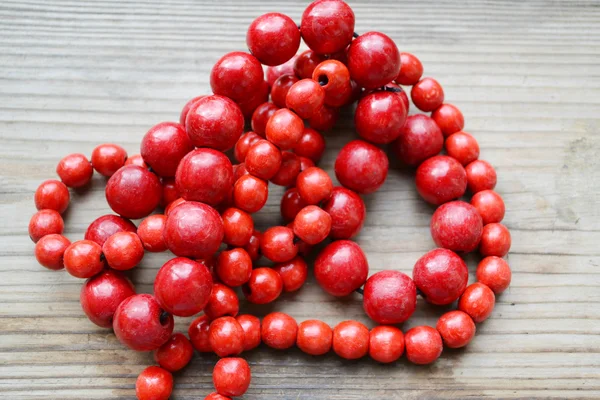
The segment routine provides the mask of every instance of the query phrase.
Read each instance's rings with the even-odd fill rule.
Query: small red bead
[[[442,339],[439,332],[434,328],[427,326],[417,326],[407,331],[405,335],[405,341],[406,355],[409,361],[415,364],[423,365],[432,363],[438,359],[442,353],[443,347]]]
[[[233,165],[234,177],[234,182],[237,182],[238,179],[245,175],[249,175],[249,173],[246,168],[245,163],[241,163],[239,164]]]
[[[318,65],[322,62],[326,60],[326,56],[318,54],[311,50],[307,50],[297,56],[296,63],[295,61],[294,68],[295,76],[300,79],[311,79],[314,71]]]
[[[507,254],[511,246],[511,238],[509,230],[503,224],[497,223],[490,223],[483,227],[479,249],[480,254],[485,257],[492,256],[502,257]]]
[[[142,154],[133,154],[135,155],[128,156],[128,157],[125,162],[124,165],[136,165],[146,169],[150,167],[146,163],[141,155]]]
[[[138,400],[168,400],[171,395],[173,387],[173,378],[170,372],[162,368],[155,366],[151,366],[141,372],[136,381],[136,396]]]
[[[417,166],[426,160],[440,153],[444,144],[443,134],[437,124],[430,117],[420,114],[416,114],[408,117],[405,123],[401,129],[397,140],[393,143],[392,147],[397,157],[405,164],[409,166]]]
[[[315,167],[315,163],[311,160],[305,157],[299,157],[300,161],[300,171],[302,172],[308,169],[308,168]]]
[[[35,244],[42,238],[47,235],[54,234],[62,234],[64,230],[64,223],[62,217],[57,211],[50,209],[45,209],[37,212],[31,217],[28,228],[28,232],[31,239]]]
[[[255,93],[259,91],[261,86],[264,81],[264,73],[260,62],[253,56],[244,52],[232,52],[221,57],[213,67],[211,71],[210,80],[210,84],[214,94],[228,97],[234,101],[243,101],[251,97]],[[188,125],[190,120],[189,114],[185,125],[189,129]]]
[[[194,149],[194,146],[190,140],[183,125],[171,122],[164,122],[156,125],[149,130],[142,139],[140,147],[140,152],[144,160],[152,169],[157,174],[163,177],[174,177],[179,163],[184,156]],[[93,158],[92,163],[94,164]]]
[[[281,151],[273,144],[267,140],[262,140],[253,144],[246,155],[245,164],[247,171],[254,176],[261,179],[268,180],[272,178],[278,171],[281,166],[282,158]],[[269,120],[271,121],[273,117]]]
[[[299,211],[303,209],[307,204],[303,201],[297,188],[291,188],[286,191],[282,197],[280,205],[280,211],[282,216],[285,221],[291,221],[295,218]]]
[[[478,159],[480,150],[476,139],[471,135],[463,131],[459,131],[447,137],[445,144],[446,151],[449,156],[454,158],[464,166]]]
[[[288,150],[294,148],[303,134],[304,129],[304,125],[300,117],[288,109],[283,108],[276,111],[275,112],[268,121],[266,127],[266,138],[272,143],[282,150]]]
[[[282,350],[292,347],[296,342],[298,327],[296,321],[289,315],[279,312],[274,312],[265,316],[262,322],[261,333],[262,341],[268,346],[275,349]]]
[[[389,166],[388,158],[384,151],[373,145],[360,140],[353,140],[345,145],[340,151],[336,159],[334,168],[337,179],[343,186],[359,193],[366,194],[374,192],[382,186],[386,179]]]
[[[364,288],[363,299],[363,307],[367,315],[376,322],[382,324],[394,324],[401,323],[409,319],[416,309],[417,295],[416,286],[410,277],[403,273],[398,271],[387,270],[376,273],[367,280]]]
[[[174,201],[181,197],[181,195],[177,189],[174,177],[168,177],[166,178],[161,178],[162,190],[162,196],[161,201],[159,205],[164,208],[166,208]]]
[[[364,139],[375,144],[387,144],[397,139],[407,118],[407,110],[400,96],[395,93],[386,91],[376,91],[362,98],[359,102],[356,109],[354,117],[355,126],[358,134]]]
[[[102,248],[95,242],[87,240],[75,241],[68,247],[65,250],[63,258],[64,266],[68,273],[75,277],[84,279],[89,278],[97,274],[103,270],[105,266],[104,260],[102,254]]]
[[[368,262],[362,250],[358,244],[347,240],[339,240],[328,245],[320,252],[315,261],[314,268],[315,277],[320,286],[329,294],[339,297],[348,295],[365,283],[368,275]]]
[[[301,256],[297,256],[289,261],[282,263],[276,264],[273,269],[280,275],[283,285],[283,289],[287,292],[293,292],[298,290],[305,284],[308,274],[308,268],[306,263]]]
[[[214,386],[216,390],[220,395],[232,397],[241,396],[247,391],[251,381],[251,373],[249,365],[244,359],[238,358],[223,358],[218,361],[215,366],[212,373]]]
[[[472,318],[474,322],[479,323],[487,319],[492,313],[495,303],[495,296],[492,290],[487,286],[481,283],[473,283],[466,288],[458,303],[458,309],[468,314]]]
[[[234,248],[234,249],[222,251],[218,257],[216,271],[219,278],[224,284],[231,287],[240,286],[249,280],[252,272],[252,260],[246,251],[242,248]]]
[[[423,73],[423,66],[419,59],[415,56],[409,53],[401,52],[400,55],[400,60],[401,64],[400,71],[398,75],[395,80],[398,84],[403,85],[415,85],[420,79]]]
[[[264,233],[261,238],[260,246],[262,254],[271,261],[278,262],[284,262],[290,260],[295,257],[298,251],[298,248],[294,242],[294,234],[292,230],[286,227],[280,226],[268,228]]]
[[[331,107],[325,105],[314,113],[308,121],[311,128],[321,131],[328,131],[332,129],[337,121],[339,117],[339,109]]]
[[[211,322],[209,330],[209,342],[212,349],[219,357],[225,357],[237,355],[243,351],[244,345],[244,331],[241,326],[235,318],[229,316],[225,316],[216,319]]]
[[[368,328],[363,324],[357,321],[343,321],[333,328],[333,337],[332,346],[335,353],[342,358],[352,360],[361,358],[367,355],[369,347],[369,340],[370,334]]]
[[[326,354],[331,349],[333,340],[333,330],[324,322],[317,320],[308,320],[298,324],[297,345],[304,353],[315,356]]]
[[[50,234],[44,236],[36,243],[35,250],[35,256],[40,265],[51,270],[59,270],[64,268],[63,258],[65,250],[71,243],[67,238],[59,234]]]
[[[305,10],[302,16],[301,25],[301,32],[304,42],[315,52],[321,54],[329,54],[338,52],[344,49],[351,42],[354,31],[355,17],[353,12],[349,5],[341,0],[318,0],[311,3]]]
[[[298,176],[296,182],[296,186],[301,197],[304,202],[310,205],[317,204],[330,198],[333,190],[333,184],[328,174],[320,168],[316,167],[311,167],[301,172]]]
[[[330,59],[322,62],[314,70],[312,76],[313,80],[322,86],[325,94],[324,103],[329,106],[336,107],[341,107],[348,103],[352,95],[353,90],[351,85],[350,74],[347,68],[342,62]]]
[[[254,112],[251,118],[251,126],[254,133],[264,138],[266,133],[266,127],[267,123],[270,118],[279,108],[273,103],[265,102],[257,107]]]
[[[121,168],[111,176],[107,183],[105,191],[106,199],[112,210],[123,217],[127,218],[136,219],[146,217],[156,209],[160,202],[162,197],[162,186],[157,176],[146,169],[133,165],[129,165]]]
[[[413,269],[413,279],[417,287],[423,294],[427,302],[437,305],[447,305],[457,300],[464,291],[468,282],[468,271],[466,263],[455,253],[446,249],[434,249],[422,256],[416,263]]]
[[[188,114],[193,105],[199,100],[206,96],[205,95],[201,95],[193,98],[188,101],[181,110],[179,122],[185,129],[186,119]]]
[[[299,156],[305,157],[315,162],[319,161],[323,154],[326,146],[324,136],[312,128],[305,127],[302,135],[294,148],[294,152]]]
[[[273,269],[265,267],[260,267],[252,270],[250,278],[246,284],[242,288],[244,295],[249,302],[255,304],[266,304],[271,302],[278,298],[283,289],[283,282],[279,274]]]
[[[270,93],[271,95],[271,100],[278,109],[286,107],[286,101],[287,95],[290,89],[299,79],[294,75],[283,75],[277,79],[272,86]],[[266,131],[266,126],[269,120],[265,120],[265,133]]]
[[[144,255],[144,248],[140,239],[136,233],[130,232],[118,232],[108,238],[102,247],[102,252],[109,266],[114,269],[119,270],[128,270],[133,268],[140,263]]]
[[[189,364],[192,358],[194,349],[189,340],[182,333],[176,333],[164,344],[154,351],[154,360],[163,368],[171,372],[179,371]]]
[[[141,222],[137,230],[137,234],[142,243],[144,249],[150,252],[162,252],[168,250],[163,235],[167,219],[166,215],[158,214],[147,216],[142,222]]]
[[[294,55],[295,56],[284,63],[276,66],[271,66],[267,67],[265,73],[266,81],[271,88],[274,83],[280,76],[287,75],[295,75],[294,68],[295,63],[298,56]]]
[[[234,205],[239,208],[249,213],[255,213],[262,209],[266,203],[268,198],[268,184],[263,180],[251,175],[244,175],[237,180],[234,185],[233,195]]]
[[[86,231],[84,238],[95,242],[102,246],[109,237],[118,232],[136,232],[137,228],[130,220],[111,214],[99,217],[90,224]]]
[[[286,107],[295,112],[301,119],[308,119],[318,110],[324,106],[325,98],[325,90],[319,85],[320,84],[309,78],[300,80],[292,85],[286,95]],[[269,138],[268,131],[269,124],[267,124],[267,136]]]
[[[256,142],[261,139],[261,136],[251,131],[249,131],[240,137],[236,143],[234,149],[234,157],[238,162],[243,163],[248,151],[252,144]]]
[[[446,103],[440,106],[432,112],[431,116],[440,128],[445,137],[447,137],[457,132],[461,131],[464,127],[464,117],[462,113],[458,108],[451,104]]]
[[[368,32],[361,35],[352,42],[348,51],[348,66],[352,79],[357,82],[359,86],[369,89],[378,88],[394,80],[399,75],[401,64],[400,53],[394,41],[385,34],[378,32]]]
[[[237,208],[228,208],[221,215],[223,221],[224,231],[224,235],[223,242],[229,245],[242,247],[248,244],[254,231],[254,223],[251,215]]]
[[[423,78],[413,86],[411,93],[411,98],[415,106],[420,110],[426,112],[432,112],[442,105],[444,100],[444,92],[440,84],[434,78]]]
[[[467,253],[476,249],[482,237],[483,226],[481,218],[476,209],[468,203],[461,201],[453,201],[440,206],[433,214],[430,225],[430,229],[432,237],[437,246],[451,250],[455,252],[462,252]]]
[[[188,335],[193,346],[197,351],[206,353],[207,352],[213,352],[209,342],[209,336],[210,320],[207,315],[203,315],[193,320],[188,329]]]
[[[505,205],[500,195],[491,190],[485,190],[476,193],[471,200],[471,205],[473,205],[481,216],[484,225],[491,223],[497,223],[503,220],[505,213]]]
[[[402,355],[404,351],[404,335],[400,329],[392,326],[377,326],[371,330],[369,342],[369,355],[376,361],[382,363],[390,363],[399,359]]]
[[[473,338],[475,336],[476,328],[475,324],[469,315],[462,311],[456,310],[445,313],[438,320],[436,327],[442,338],[445,345],[450,348],[458,348],[466,346]]]
[[[364,202],[357,193],[348,189],[341,187],[334,187],[330,199],[323,204],[323,210],[331,216],[331,224],[330,237],[333,239],[349,239],[355,236],[359,233],[363,226],[366,215],[366,208]]]
[[[330,232],[331,228],[331,216],[319,207],[312,205],[310,205],[303,208],[295,217],[293,228],[294,234],[307,244],[311,245],[315,245],[326,239]]]
[[[287,151],[282,151],[282,162],[278,172],[269,180],[277,185],[282,186],[290,186],[295,184],[297,176],[300,172],[300,158],[295,154],[291,152]]]
[[[230,288],[224,285],[218,283],[214,283],[212,291],[208,303],[204,309],[205,315],[211,320],[224,316],[231,316],[235,317],[239,311],[239,301],[235,292]]]
[[[76,153],[68,155],[62,159],[60,161],[57,166],[56,171],[62,182],[68,187],[77,188],[87,185],[91,180],[93,173],[93,168],[90,162],[83,154]]]
[[[499,294],[505,291],[511,283],[511,270],[507,262],[502,258],[494,256],[489,256],[481,260],[477,266],[476,273],[477,280],[490,288],[495,294]]]
[[[253,261],[259,260],[260,256],[260,243],[262,235],[258,230],[254,230],[248,244],[243,247],[247,252]]]
[[[495,188],[497,180],[496,170],[488,162],[481,160],[475,160],[465,167],[468,185],[468,188],[473,194],[485,190],[491,190]]]
[[[238,315],[236,319],[242,328],[244,332],[243,351],[249,351],[259,346],[261,342],[261,323],[259,318],[255,316],[247,314],[242,315]]]
[[[278,13],[268,13],[262,15],[254,20],[250,25],[247,32],[246,41],[248,47],[250,51],[263,65],[276,66],[284,63],[291,59],[297,52],[300,44],[300,33],[298,28],[292,19],[285,15]]]
[[[103,328],[111,328],[113,324],[113,318],[117,308],[122,301],[136,294],[134,286],[128,278],[120,272],[107,269],[87,280],[80,290],[80,302],[83,310],[91,322]]]
[[[68,207],[70,200],[69,190],[65,184],[57,180],[46,180],[36,190],[34,197],[35,205],[38,210],[49,209],[57,211],[60,214],[64,213]]]
[[[460,197],[465,193],[467,185],[467,175],[464,168],[459,162],[452,158],[444,155],[438,155],[430,158],[421,163],[417,169],[415,181],[418,192],[424,200],[431,204],[440,205]]]

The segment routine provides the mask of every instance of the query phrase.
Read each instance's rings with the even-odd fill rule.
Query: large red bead
[[[339,297],[348,295],[365,283],[368,275],[368,262],[362,250],[358,244],[347,240],[340,240],[331,243],[320,252],[315,261],[314,272],[317,281],[324,290],[331,295]]]
[[[194,148],[184,128],[181,124],[170,122],[163,122],[151,128],[146,134],[142,140],[140,147],[140,152],[145,162],[159,175],[163,177],[169,177],[174,176],[178,165],[181,159]]]
[[[264,81],[264,75],[262,67],[259,61],[253,56],[244,52],[231,52],[219,59],[212,69],[210,79],[210,84],[214,94],[228,97],[236,102],[244,101],[251,97],[255,93],[259,91]]]
[[[363,226],[366,215],[366,208],[364,202],[358,194],[351,190],[341,187],[334,187],[330,198],[323,205],[323,210],[327,212],[332,218],[330,236],[333,239],[349,239],[355,236],[359,233]]]
[[[298,28],[292,19],[283,14],[277,13],[268,13],[262,15],[254,20],[250,25],[247,32],[246,41],[248,47],[250,51],[263,65],[276,66],[284,63],[291,59],[297,52],[300,44],[300,33]]]
[[[83,310],[91,322],[101,327],[108,328],[112,327],[113,318],[117,308],[122,301],[136,294],[135,288],[129,279],[120,272],[108,269],[87,280],[80,290],[80,302]]]
[[[112,210],[123,217],[127,218],[136,219],[146,217],[156,209],[160,202],[162,197],[162,187],[157,176],[149,171],[136,165],[128,165],[119,169],[107,182],[105,193],[107,201]]]
[[[436,205],[442,204],[460,197],[465,193],[467,185],[467,176],[465,170],[461,164],[453,158],[442,155],[429,158],[417,168],[415,181],[417,190],[423,199],[429,203]]]
[[[395,324],[404,322],[413,314],[416,308],[416,286],[410,277],[403,273],[398,271],[387,270],[378,272],[369,278],[365,284],[363,296],[363,307],[368,316],[377,323],[384,324]]]
[[[115,215],[110,214],[106,215],[103,215],[92,222],[87,229],[85,234],[84,239],[93,241],[102,246],[109,237],[118,232],[136,232],[137,228],[130,220]]]
[[[394,80],[398,75],[401,66],[400,57],[400,53],[396,45],[391,38],[384,34],[379,32],[368,32],[361,35],[351,43],[348,53],[348,67],[351,77],[355,81],[362,87],[369,89],[373,89],[381,87]]]
[[[426,300],[430,303],[437,305],[447,305],[457,300],[464,291],[468,282],[468,272],[466,263],[457,254],[450,250],[438,248],[430,251],[421,257],[416,263],[413,269],[413,279],[417,287],[423,294]]]
[[[374,192],[384,183],[387,176],[389,165],[388,158],[384,151],[373,145],[360,140],[355,140],[346,144],[340,151],[336,159],[334,168],[336,176],[340,183],[345,187],[360,193],[366,194]]]
[[[431,220],[430,228],[432,237],[437,246],[457,252],[470,252],[476,249],[482,237],[483,226],[481,217],[475,208],[468,203],[461,201],[453,201],[440,206],[434,213]]]
[[[420,114],[416,114],[408,117],[405,123],[399,132],[399,136],[392,146],[393,149],[398,158],[405,164],[409,166],[417,166],[429,158],[439,154],[443,147],[444,143],[444,138],[440,129],[433,119],[427,116]]]
[[[344,49],[351,42],[354,31],[355,19],[354,13],[348,4],[341,0],[318,0],[311,3],[305,10],[302,16],[301,25],[301,32],[304,42],[315,52],[321,54],[329,54],[336,53]]]
[[[354,119],[357,132],[364,139],[376,144],[385,144],[390,143],[396,139],[401,133],[401,129],[405,123],[407,116],[407,110],[400,96],[395,93],[386,91],[378,91],[365,96],[360,100],[356,109]]]

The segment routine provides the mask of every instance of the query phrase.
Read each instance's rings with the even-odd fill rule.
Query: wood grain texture
[[[514,273],[510,289],[498,298],[492,318],[479,326],[475,340],[463,351],[447,351],[433,366],[417,367],[402,361],[386,367],[369,360],[344,362],[334,356],[311,358],[296,350],[280,353],[262,348],[248,355],[253,374],[252,387],[243,399],[558,398],[600,398],[600,203],[596,198],[600,185],[600,4],[596,1],[407,1],[351,1],[357,18],[356,31],[380,30],[394,38],[402,50],[413,52],[423,60],[426,75],[436,77],[444,86],[447,100],[461,108],[466,116],[466,130],[478,137],[483,157],[498,169],[498,189],[508,206],[505,222],[512,232],[513,246],[508,258]],[[81,282],[63,272],[54,273],[37,266],[25,227],[34,211],[32,195],[40,181],[54,177],[55,164],[64,154],[77,151],[89,154],[96,144],[113,141],[124,145],[131,154],[137,153],[140,139],[150,126],[164,120],[175,120],[186,99],[208,92],[208,74],[214,62],[225,52],[245,49],[245,30],[252,19],[264,12],[280,10],[299,22],[305,2],[272,1],[116,0],[3,0],[0,4],[0,344],[0,397],[14,399],[133,399],[135,376],[152,361],[150,355],[126,351],[108,331],[97,328],[84,317],[78,301]],[[417,197],[411,173],[394,168],[381,191],[365,197],[368,208],[367,223],[357,240],[366,251],[372,272],[391,268],[410,273],[416,259],[433,246],[427,226],[433,210]],[[358,296],[340,302],[323,294],[312,278],[298,294],[284,296],[273,306],[249,308],[261,316],[277,308],[299,319],[320,318],[331,324],[351,318],[367,322]],[[75,194],[66,218],[66,235],[78,240],[93,219],[110,211],[103,197],[103,179],[96,176],[89,191]],[[197,356],[187,369],[176,377],[175,399],[201,399],[210,392],[213,357]],[[154,275],[169,255],[149,255],[131,275],[140,292],[151,292]],[[327,136],[328,150],[322,165],[331,173],[336,151],[354,134],[349,113],[338,129]],[[419,302],[418,312],[403,328],[425,323],[432,324],[444,310]],[[256,216],[259,226],[277,223],[279,190],[273,191],[267,207]],[[189,319],[177,319],[176,329],[186,331]],[[469,257],[471,280],[478,259]]]

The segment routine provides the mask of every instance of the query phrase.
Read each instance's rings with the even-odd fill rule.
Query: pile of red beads
[[[225,399],[245,394],[251,379],[249,364],[237,356],[262,344],[281,350],[295,346],[316,357],[332,350],[344,359],[372,358],[386,364],[397,360],[404,354],[415,364],[432,364],[441,354],[444,343],[449,348],[465,347],[474,337],[477,324],[489,318],[497,295],[509,286],[512,272],[504,258],[511,245],[509,230],[501,223],[506,207],[495,189],[496,170],[480,158],[477,140],[465,131],[463,115],[455,106],[444,102],[444,91],[436,79],[424,77],[422,64],[414,55],[400,52],[390,37],[378,32],[354,34],[354,11],[341,0],[316,0],[306,8],[299,27],[287,16],[273,12],[259,17],[248,27],[247,44],[250,51],[225,54],[212,69],[210,83],[214,94],[191,99],[182,110],[179,122],[163,122],[150,129],[142,139],[140,155],[130,156],[115,143],[96,146],[89,161],[83,154],[68,154],[55,169],[60,179],[44,181],[35,192],[36,213],[28,225],[38,263],[51,270],[66,269],[69,274],[86,280],[79,297],[85,314],[98,326],[113,329],[120,342],[136,351],[153,351],[158,366],[150,366],[139,375],[136,385],[137,399],[169,399],[173,386],[172,373],[188,365],[194,352],[214,352],[221,358],[212,371],[215,391],[205,399]],[[381,145],[388,145],[406,168],[416,168],[416,190],[426,202],[439,206],[431,218],[431,236],[438,247],[422,256],[414,266],[412,278],[398,271],[385,270],[368,277],[369,267],[362,249],[352,240],[362,228],[367,209],[360,195],[377,191],[386,179],[390,163]],[[275,311],[261,320],[253,315],[239,315],[238,288],[249,303],[266,304],[275,301],[281,293],[299,290],[309,275],[305,256],[325,240],[332,240],[317,254],[313,270],[317,283],[332,296],[345,297],[356,291],[363,294],[364,311],[378,326],[370,330],[359,321],[345,321],[332,328],[322,321],[310,320],[298,324],[291,316]],[[83,239],[72,243],[63,235],[63,214],[70,202],[69,188],[85,187],[95,171],[107,177],[106,200],[116,215],[104,215],[91,223]],[[352,140],[341,149],[335,162],[335,175],[342,186],[335,187],[327,172],[315,166],[326,148],[322,133],[334,127],[341,108],[356,104],[354,123],[361,140]],[[154,295],[138,294],[123,272],[136,267],[147,253],[170,250],[176,257],[163,264],[154,280]],[[288,224],[257,232],[252,216],[267,203],[269,183],[289,187],[281,201],[281,215]],[[404,333],[396,326],[412,317],[419,294],[433,305],[448,305],[457,301],[458,309],[441,315],[436,327],[417,326]],[[483,257],[476,270],[477,282],[468,286],[468,269],[461,255],[478,250]],[[174,317],[191,317],[203,312],[189,325],[188,336],[174,332]],[[411,86],[412,104],[426,114],[408,115],[409,98],[400,85]],[[273,262],[273,267],[258,266],[261,256]],[[296,56],[302,38],[310,49]],[[473,195],[470,202],[460,200],[468,190]],[[224,152],[232,149],[235,166]],[[242,134],[247,121],[253,130]],[[137,227],[129,219],[143,219]],[[152,214],[160,207],[165,214]]]

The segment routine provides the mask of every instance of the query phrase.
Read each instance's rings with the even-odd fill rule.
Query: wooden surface
[[[424,62],[426,75],[436,77],[444,86],[447,100],[461,108],[466,116],[466,130],[476,135],[482,149],[481,156],[498,168],[498,189],[507,204],[506,221],[514,242],[508,258],[514,274],[511,288],[498,298],[492,318],[479,326],[476,338],[465,350],[447,351],[433,366],[417,367],[403,361],[384,367],[368,359],[345,363],[333,355],[315,359],[297,351],[277,352],[262,348],[247,355],[253,372],[252,386],[244,399],[532,398],[600,398],[600,203],[597,199],[600,187],[600,4],[596,1],[441,1],[404,2],[351,2],[357,18],[356,31],[381,30],[396,40],[400,49],[416,53]],[[78,301],[81,282],[63,272],[50,272],[37,265],[26,229],[34,208],[32,195],[39,182],[53,177],[56,162],[69,152],[89,153],[99,142],[121,142],[131,154],[138,152],[139,141],[150,126],[164,120],[176,120],[186,99],[208,92],[208,72],[220,55],[232,50],[245,50],[245,30],[253,18],[267,11],[283,11],[299,22],[304,4],[281,1],[245,1],[3,0],[0,4],[0,393],[2,399],[133,399],[136,375],[152,362],[150,354],[136,354],[123,348],[109,331],[97,328],[84,317]],[[411,172],[395,169],[380,192],[365,197],[369,209],[366,224],[358,240],[368,255],[371,272],[393,268],[409,273],[417,258],[432,247],[428,225],[433,210],[417,197]],[[348,318],[366,321],[358,295],[342,302],[324,295],[312,278],[298,294],[284,296],[274,305],[252,309],[262,315],[277,308],[300,320],[316,317],[333,324]],[[91,190],[75,194],[66,218],[66,234],[73,240],[81,239],[89,222],[110,211],[104,200],[103,179],[96,176]],[[201,399],[211,391],[211,370],[216,358],[196,355],[192,364],[176,377],[175,399]],[[156,271],[169,256],[148,256],[132,275],[139,291],[149,292]],[[338,149],[354,134],[348,114],[338,130],[327,136],[328,152],[322,164],[330,171]],[[419,302],[417,313],[403,329],[422,323],[433,324],[443,310]],[[278,223],[278,189],[256,219],[261,226]],[[188,319],[177,319],[176,329],[186,331]],[[469,258],[471,274],[478,260]]]

